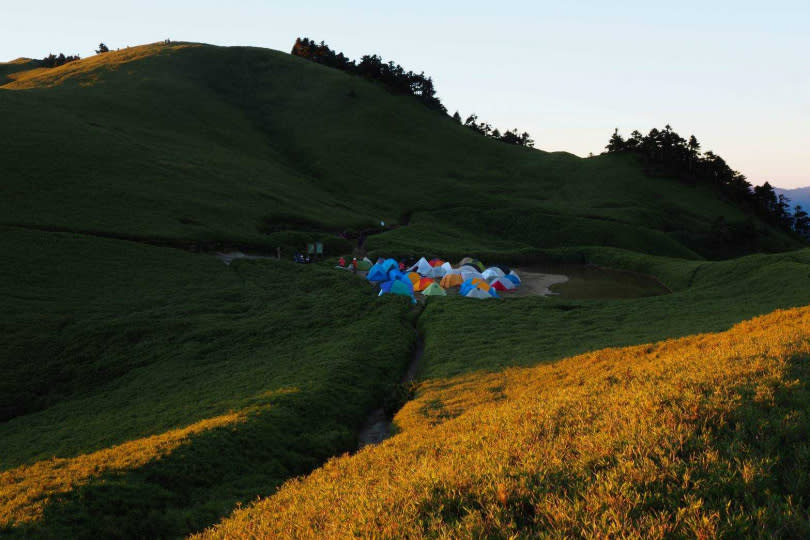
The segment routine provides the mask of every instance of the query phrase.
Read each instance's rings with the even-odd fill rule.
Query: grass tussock
[[[426,383],[415,401],[408,404],[395,419],[403,433],[380,446],[332,460],[308,477],[289,481],[277,494],[249,506],[203,534],[202,538],[355,537],[483,537],[548,536],[675,537],[807,536],[810,486],[806,473],[810,460],[807,443],[810,394],[806,385],[810,352],[810,307],[780,311],[741,323],[724,333],[700,335],[648,345],[600,350],[536,368],[510,369],[498,374],[472,375]]]
[[[164,457],[188,441],[191,436],[208,430],[229,426],[245,420],[245,415],[240,413],[230,413],[196,422],[184,428],[171,430],[161,434],[130,441],[110,448],[71,458],[56,458],[40,461],[32,465],[25,465],[0,473],[0,527],[20,523],[28,523],[38,519],[53,496],[68,492],[86,483],[90,479],[109,472],[130,470]]]

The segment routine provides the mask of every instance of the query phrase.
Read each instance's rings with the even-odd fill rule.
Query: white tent
[[[512,271],[511,270],[507,276],[507,277],[512,276],[508,279],[510,279],[513,281],[517,280],[517,284],[521,284],[521,280],[517,273],[513,270]]]
[[[500,268],[494,267],[487,268],[482,274],[484,280],[490,281],[505,276],[504,272]]]
[[[429,277],[436,279],[440,279],[449,273],[452,273],[452,267],[449,262],[432,268]]]
[[[477,287],[473,287],[473,288],[469,290],[465,296],[469,298],[487,299],[494,298],[489,292]]]
[[[429,262],[422,256],[416,264],[406,270],[409,272],[416,272],[422,276],[429,277],[433,269]]]
[[[461,273],[462,277],[465,281],[469,279],[476,278],[483,279],[483,275],[479,272],[474,270],[470,267],[465,267],[461,269]]]

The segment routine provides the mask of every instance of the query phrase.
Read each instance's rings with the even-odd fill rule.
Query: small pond
[[[552,295],[567,299],[583,300],[590,299],[619,299],[636,298],[668,294],[669,290],[653,277],[626,271],[610,269],[591,265],[571,264],[545,264],[518,268],[517,270],[522,280],[522,286],[514,293],[505,296]]]

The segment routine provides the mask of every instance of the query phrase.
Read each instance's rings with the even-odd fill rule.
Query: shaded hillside
[[[723,256],[754,250],[775,250],[795,247],[795,241],[742,212],[712,189],[682,185],[674,180],[646,178],[633,156],[601,156],[589,159],[497,144],[420,105],[414,97],[390,95],[382,86],[283,53],[246,47],[225,48],[190,44],[160,44],[109,52],[52,69],[37,69],[11,74],[13,81],[0,88],[1,137],[8,142],[0,151],[6,170],[0,213],[7,224],[182,241],[229,241],[269,247],[299,243],[303,238],[280,231],[301,230],[323,234],[395,223],[408,216],[427,219],[433,228],[460,229],[476,239],[476,248],[491,249],[508,240],[510,250],[582,245],[609,245],[648,253],[686,257]],[[719,216],[732,225],[750,221],[755,239],[747,245],[729,245],[715,226]],[[428,247],[419,234],[408,237],[407,248]]]

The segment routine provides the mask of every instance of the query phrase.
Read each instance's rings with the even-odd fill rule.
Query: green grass
[[[410,306],[400,297],[377,301],[374,291],[363,281],[330,269],[271,260],[238,261],[228,268],[216,258],[126,242],[69,235],[3,229],[0,240],[3,252],[18,254],[13,265],[2,265],[0,284],[4,317],[0,321],[4,344],[0,361],[3,406],[16,417],[0,424],[0,471],[54,456],[71,457],[183,426],[231,411],[250,411],[249,420],[234,430],[216,430],[195,436],[183,451],[125,474],[104,475],[52,503],[32,533],[72,537],[106,535],[119,526],[123,536],[179,535],[212,523],[239,501],[270,492],[285,478],[308,471],[328,457],[354,448],[354,430],[403,372],[415,334],[402,315]]]

